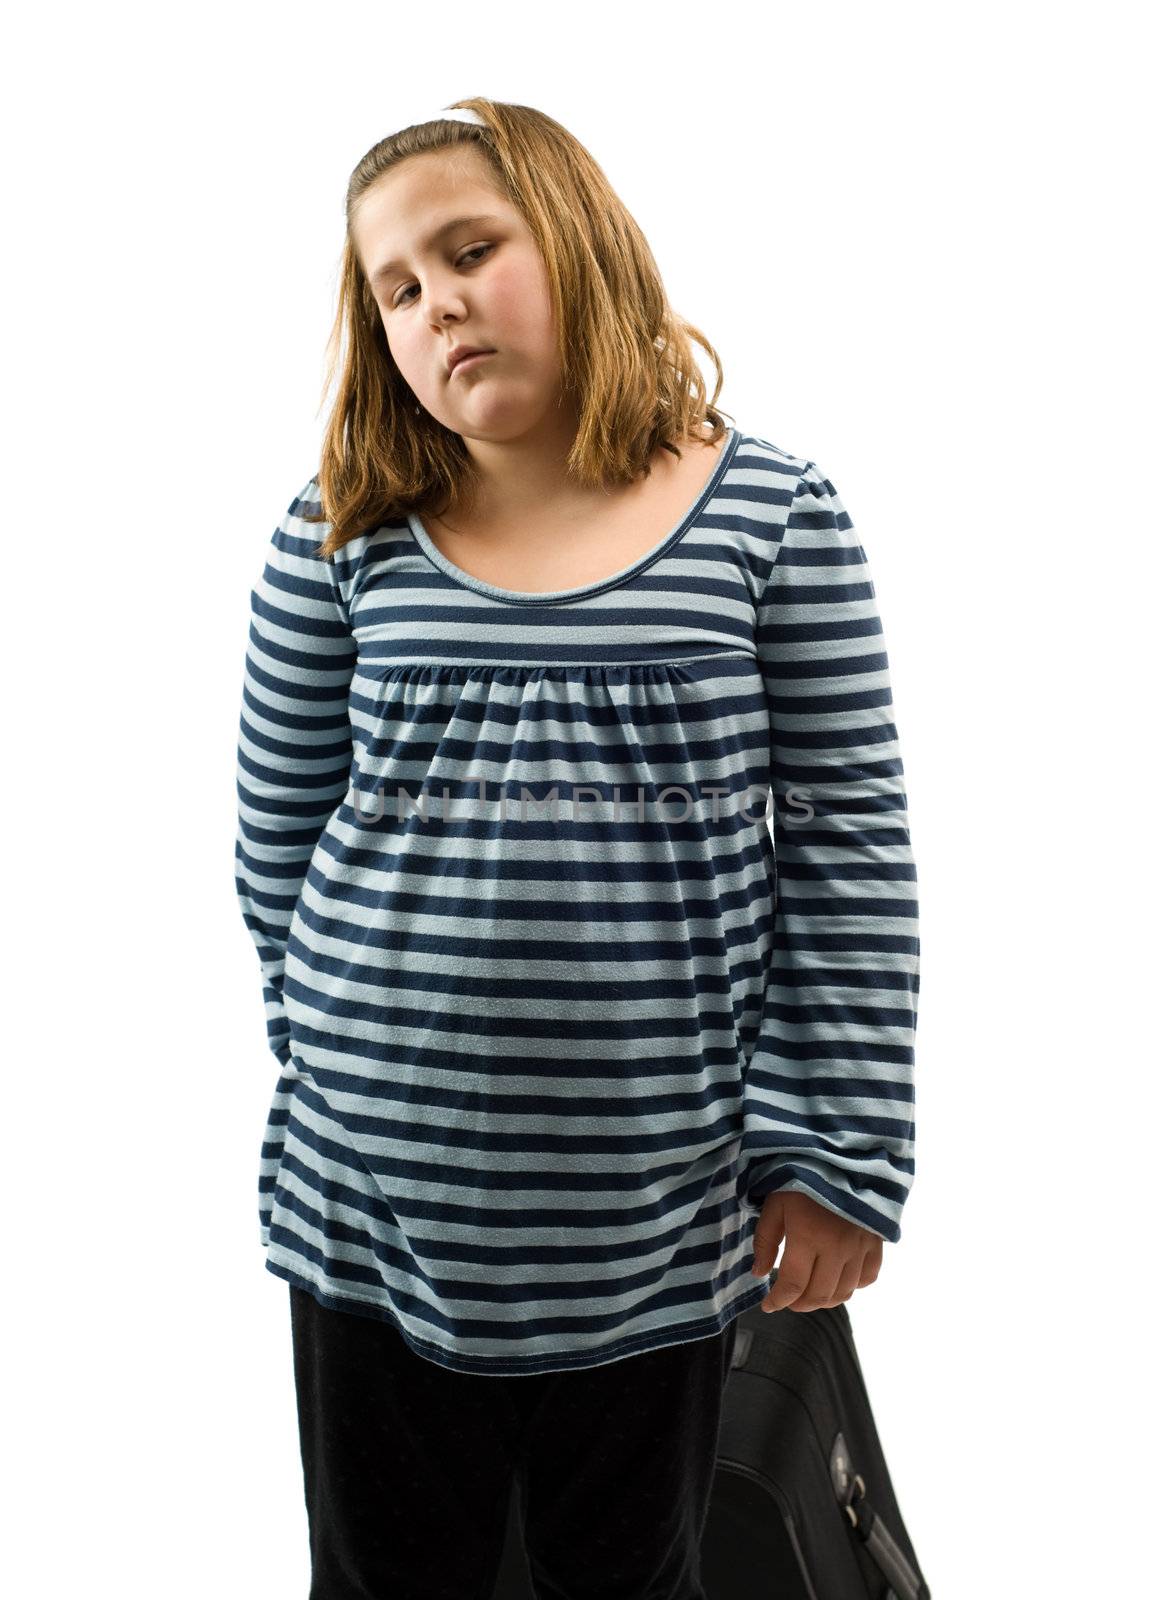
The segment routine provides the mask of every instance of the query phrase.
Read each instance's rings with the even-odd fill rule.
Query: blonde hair
[[[474,145],[488,163],[497,188],[522,215],[541,252],[553,301],[563,390],[574,402],[579,424],[565,467],[576,482],[589,488],[628,484],[645,473],[658,446],[681,456],[680,444],[698,435],[715,444],[727,431],[715,403],[724,382],[720,359],[704,335],[671,311],[648,241],[588,151],[557,121],[530,107],[475,97],[455,103],[476,110],[486,126],[443,119],[406,128],[372,146],[350,175],[345,200],[346,231],[336,316],[328,345],[327,390],[336,378],[343,333],[347,342],[317,473],[322,514],[305,519],[331,525],[317,553],[327,559],[347,542],[381,524],[468,497],[479,476],[461,437],[420,408],[390,354],[379,311],[352,240],[351,224],[361,197],[380,177],[411,155],[457,146]],[[702,345],[716,369],[716,385],[710,402],[689,341]]]

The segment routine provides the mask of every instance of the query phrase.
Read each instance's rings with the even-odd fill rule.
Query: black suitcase
[[[900,1514],[872,1413],[845,1305],[807,1313],[747,1311],[739,1315],[732,1365],[724,1393],[713,1490],[701,1550],[701,1580],[708,1600],[929,1600],[929,1593]],[[511,1494],[505,1550],[491,1600],[534,1600],[522,1539],[518,1486]]]
[[[703,1585],[709,1600],[929,1600],[929,1592],[900,1513],[870,1405],[846,1305],[809,1312],[747,1310],[739,1316],[732,1365],[724,1396],[713,1490],[701,1548]]]

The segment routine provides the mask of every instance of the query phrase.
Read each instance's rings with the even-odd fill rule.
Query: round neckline
[[[445,575],[461,586],[486,596],[515,604],[538,605],[578,600],[621,585],[667,554],[681,539],[695,521],[707,501],[713,496],[731,461],[739,441],[739,430],[729,426],[715,467],[693,503],[676,524],[658,543],[628,566],[591,583],[553,591],[527,592],[503,588],[469,574],[452,562],[434,543],[416,511],[407,513],[407,522],[413,536],[428,559]]]

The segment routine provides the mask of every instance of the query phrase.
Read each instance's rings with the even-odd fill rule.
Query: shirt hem
[[[718,1317],[704,1318],[634,1335],[599,1350],[548,1353],[522,1358],[465,1357],[432,1341],[418,1340],[404,1330],[387,1306],[355,1296],[333,1294],[267,1249],[265,1265],[268,1272],[291,1286],[310,1294],[324,1308],[356,1314],[391,1325],[414,1354],[453,1370],[492,1375],[507,1375],[580,1369],[604,1364],[629,1356],[719,1335],[737,1316],[759,1304],[770,1290],[766,1275],[736,1297]]]

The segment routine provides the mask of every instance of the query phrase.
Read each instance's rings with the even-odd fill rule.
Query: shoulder
[[[740,474],[739,483],[742,496],[767,509],[767,520],[778,539],[797,527],[833,527],[848,535],[852,529],[851,520],[835,485],[813,458],[789,452],[763,437],[749,433],[740,433],[732,465]]]
[[[736,449],[733,458],[733,466],[751,475],[752,486],[758,490],[766,490],[777,497],[792,496],[802,479],[811,471],[816,471],[816,466],[812,459],[788,451],[763,437],[738,428]]]
[[[321,508],[321,494],[317,476],[316,473],[309,478],[305,484],[298,492],[296,499],[300,506],[312,512],[319,512]]]
[[[273,543],[276,548],[297,559],[305,559],[311,552],[310,547],[318,544],[325,536],[326,526],[315,520],[321,516],[321,501],[316,476],[312,476],[293,493],[278,519],[273,536]]]
[[[763,588],[779,558],[790,526],[800,511],[800,496],[811,493],[814,479],[820,484],[820,475],[812,459],[789,451],[760,435],[738,428],[736,443],[728,471],[729,504],[739,519],[739,528],[749,558],[756,590]]]

